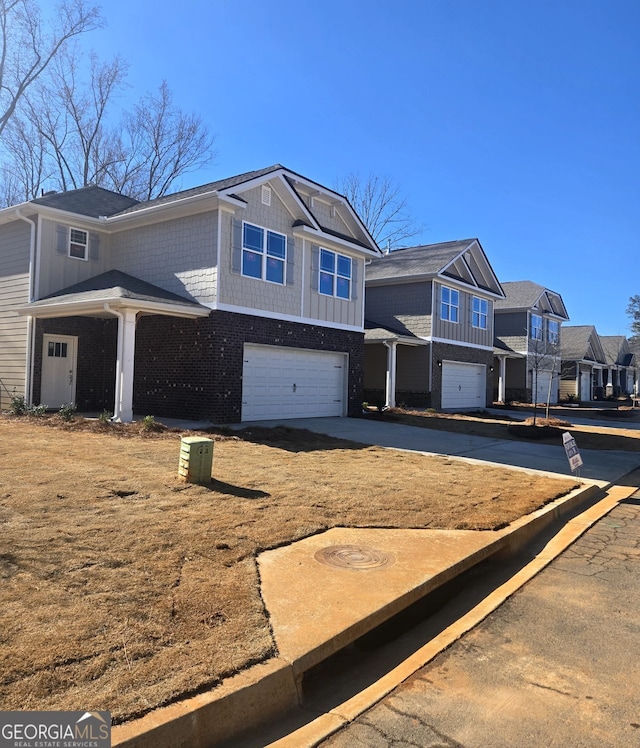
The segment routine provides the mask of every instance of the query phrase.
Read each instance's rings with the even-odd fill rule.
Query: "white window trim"
[[[530,330],[530,340],[542,341],[544,338],[544,319],[542,315],[531,313]],[[534,326],[534,319],[540,319],[540,325],[535,327]],[[534,335],[534,330],[539,330],[540,335]]]
[[[335,298],[345,301],[350,301],[353,291],[353,258],[325,247],[320,246],[318,257],[318,293],[324,296]],[[334,265],[334,271],[330,272],[322,269],[322,264],[321,260],[323,251],[334,255],[335,260]],[[321,290],[321,274],[332,275],[333,281],[332,285],[333,293],[329,294]],[[338,278],[346,279],[349,283],[349,291],[346,297],[337,294]],[[338,272],[338,258],[341,257],[349,261],[349,277]]]
[[[487,330],[488,326],[489,301],[480,297],[474,296],[472,298],[472,327],[476,329]],[[476,301],[480,302],[480,308],[477,312],[474,307]],[[474,320],[477,315],[480,324],[475,324]],[[487,311],[481,312],[483,302]],[[484,325],[481,324],[484,319]]]
[[[440,302],[440,316],[441,320],[454,324],[458,324],[460,319],[460,293],[458,290],[448,286],[442,285],[441,287]],[[452,303],[452,301],[446,302],[444,301],[442,293],[445,289],[449,291],[450,297],[453,293],[457,294],[458,300],[457,304]],[[455,308],[457,311],[456,320],[451,319],[451,310]],[[448,310],[448,316],[444,317],[442,314],[443,306],[446,306]]]
[[[68,257],[77,260],[88,261],[89,239],[89,232],[85,230],[74,227],[69,227],[68,242]],[[72,231],[82,232],[85,236],[85,240],[84,244],[76,241],[72,241]],[[71,254],[71,247],[72,245],[80,247],[80,246],[84,246],[84,255],[80,257]]]
[[[241,274],[244,277],[269,283],[280,286],[286,285],[288,242],[288,238],[285,234],[249,221],[242,221],[241,254],[240,262]],[[263,230],[263,246],[261,251],[250,248],[244,247],[244,232],[245,224]],[[271,256],[267,254],[267,240],[268,232],[283,237],[285,246],[285,252],[283,258]],[[244,273],[244,252],[260,255],[261,259],[261,277],[259,278]],[[270,280],[266,277],[268,256],[283,263],[283,282]]]
[[[547,319],[547,339],[550,344],[555,345],[559,345],[560,339],[560,324],[555,320]],[[556,324],[557,328],[552,334],[551,328],[552,324]]]

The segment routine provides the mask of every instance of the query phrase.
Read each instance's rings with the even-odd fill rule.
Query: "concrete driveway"
[[[533,442],[494,439],[409,426],[376,422],[361,418],[336,418],[289,419],[243,423],[241,427],[282,425],[311,431],[367,444],[431,454],[446,455],[517,467],[567,475],[572,474],[562,445],[544,445]],[[581,455],[584,463],[580,471],[580,477],[612,483],[640,465],[640,452],[582,450]]]

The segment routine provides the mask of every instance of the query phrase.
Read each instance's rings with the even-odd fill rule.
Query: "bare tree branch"
[[[352,173],[338,179],[336,185],[337,191],[346,196],[378,245],[390,249],[401,247],[409,239],[421,233],[424,229],[423,225],[418,225],[412,216],[406,199],[402,195],[399,187],[387,177],[370,174],[365,180],[359,174]]]
[[[14,115],[19,102],[28,90],[63,50],[70,40],[82,34],[99,27],[102,23],[98,8],[81,0],[63,0],[56,8],[53,21],[49,24],[43,20],[40,8],[35,0],[0,0],[0,136]]]

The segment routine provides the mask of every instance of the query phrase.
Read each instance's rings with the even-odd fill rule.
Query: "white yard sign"
[[[577,470],[583,463],[574,437],[568,432],[564,432],[562,436],[563,443],[568,461],[571,469],[573,471]]]

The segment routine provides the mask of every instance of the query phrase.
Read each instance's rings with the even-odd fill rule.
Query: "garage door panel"
[[[313,417],[344,415],[345,372],[344,354],[339,353],[246,344],[243,371],[242,421],[280,418]]]
[[[442,365],[442,390],[441,407],[446,409],[455,408],[486,408],[486,367],[481,364],[472,364],[444,361]]]

